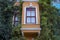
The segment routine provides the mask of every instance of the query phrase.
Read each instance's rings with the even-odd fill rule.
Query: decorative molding
[[[30,3],[30,6],[32,6],[32,3]]]

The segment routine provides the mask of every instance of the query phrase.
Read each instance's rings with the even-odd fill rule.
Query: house
[[[40,28],[40,12],[39,12],[39,3],[38,3],[38,0],[22,0],[23,4],[22,4],[22,21],[21,22],[22,22],[22,27],[21,26],[22,36],[27,38],[27,40],[34,40],[34,38],[40,35],[40,30],[42,29]],[[19,6],[20,3],[19,0],[17,0],[17,1],[14,6]],[[15,15],[15,17],[13,16],[13,18],[15,21],[18,21],[18,17]],[[15,18],[15,19],[14,18]]]

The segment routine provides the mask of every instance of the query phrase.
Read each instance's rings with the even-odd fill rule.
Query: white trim
[[[38,32],[38,36],[40,36],[40,32]]]
[[[14,25],[14,15],[13,17],[13,21],[12,19]]]
[[[22,36],[24,36],[24,33],[22,31]]]
[[[14,14],[12,17],[12,26],[13,28],[14,20]]]
[[[24,24],[27,24],[25,23],[26,19],[26,7],[23,8],[24,12]]]
[[[37,6],[29,5],[31,6],[27,6],[23,8],[24,12],[24,24],[26,24],[26,8],[27,8],[31,7],[36,8],[36,24],[38,24],[37,12]]]
[[[41,30],[41,28],[21,28],[21,30]]]

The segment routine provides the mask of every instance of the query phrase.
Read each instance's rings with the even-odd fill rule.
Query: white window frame
[[[23,8],[24,10],[24,24],[26,24],[26,8],[29,8],[30,6],[27,6]],[[37,6],[32,6],[31,7],[36,8],[36,24],[38,24],[37,12]]]

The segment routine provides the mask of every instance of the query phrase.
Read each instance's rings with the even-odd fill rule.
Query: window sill
[[[41,28],[21,28],[21,30],[41,30]]]

